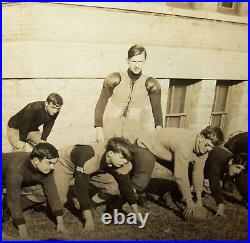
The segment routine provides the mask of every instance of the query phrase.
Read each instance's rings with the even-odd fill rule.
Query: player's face
[[[129,161],[125,158],[124,157],[122,154],[123,153],[116,153],[112,151],[109,151],[108,154],[109,158],[109,162],[116,167],[119,168],[128,163]]]
[[[49,173],[53,170],[54,170],[54,167],[57,162],[58,162],[58,158],[49,159],[45,158],[41,160],[37,159],[39,158],[35,158],[34,157],[33,162],[38,170],[44,174],[48,174]]]
[[[52,116],[59,112],[61,108],[62,107],[58,105],[54,105],[51,101],[50,103],[46,102],[45,103],[45,108],[49,115]]]
[[[246,168],[242,165],[236,164],[230,164],[229,167],[229,174],[230,176],[234,176],[238,174],[243,170]]]
[[[129,67],[130,70],[135,74],[139,74],[142,70],[145,63],[145,52],[142,52],[144,53],[134,56],[127,60]]]

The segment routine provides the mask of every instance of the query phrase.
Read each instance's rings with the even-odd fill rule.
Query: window
[[[190,82],[186,80],[175,79],[171,79],[170,81],[167,105],[167,111],[165,121],[165,126],[168,127],[185,127],[185,120],[186,116],[185,111],[186,99]]]
[[[236,14],[238,9],[238,4],[240,3],[236,2],[219,2],[218,5],[218,11],[223,13]]]
[[[192,8],[192,2],[168,2],[167,5],[171,7],[180,8]]]
[[[232,82],[231,82],[227,80],[219,80],[221,81],[217,81],[215,91],[214,99],[211,117],[210,122],[211,125],[220,127],[223,130],[225,126],[226,119],[227,113],[227,108],[231,90]]]

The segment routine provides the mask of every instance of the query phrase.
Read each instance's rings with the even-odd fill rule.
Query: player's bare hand
[[[103,143],[104,141],[104,137],[103,128],[101,127],[96,127],[96,139],[97,143]]]
[[[219,204],[218,207],[217,211],[215,215],[216,218],[223,218],[227,216],[224,214],[224,204]]]
[[[93,232],[95,227],[94,226],[94,222],[91,220],[87,221],[86,220],[85,226],[83,231],[84,233],[88,233]]]

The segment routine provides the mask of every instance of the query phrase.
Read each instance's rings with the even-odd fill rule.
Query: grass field
[[[40,207],[40,211],[29,210],[24,213],[30,235],[32,239],[41,240],[115,240],[246,240],[248,237],[248,210],[239,204],[239,195],[234,190],[234,193],[226,193],[227,200],[225,213],[227,217],[223,219],[215,219],[212,215],[209,219],[202,221],[183,221],[180,210],[171,210],[165,207],[159,205],[151,200],[148,209],[140,208],[142,213],[150,212],[145,228],[139,229],[137,225],[116,225],[112,224],[108,225],[104,225],[101,221],[101,216],[105,209],[105,206],[98,207],[94,212],[95,224],[95,232],[87,234],[82,233],[83,225],[77,216],[66,210],[64,216],[67,227],[71,233],[67,236],[57,233],[54,222],[47,216],[45,207]],[[14,227],[11,222],[3,222],[3,231],[8,234],[9,239],[18,239],[17,231]],[[207,195],[203,199],[204,204],[213,214],[216,207],[214,200],[211,196]],[[152,194],[155,198],[158,196]]]

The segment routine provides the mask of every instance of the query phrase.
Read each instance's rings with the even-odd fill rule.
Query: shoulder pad
[[[117,86],[121,81],[121,76],[119,72],[114,72],[116,73],[112,73],[108,75],[104,81],[104,87],[109,87],[113,88]]]
[[[150,77],[146,80],[145,85],[145,86],[149,94],[154,93],[160,93],[161,91],[161,87],[158,81],[155,79],[151,77]]]

